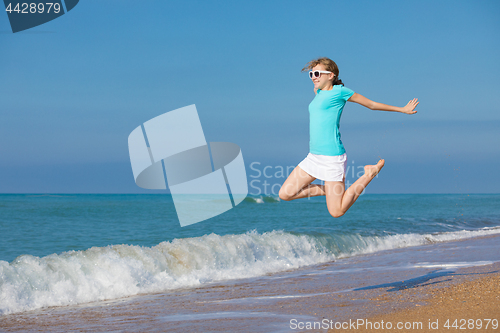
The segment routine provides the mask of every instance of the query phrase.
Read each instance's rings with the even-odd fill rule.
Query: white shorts
[[[318,155],[309,153],[305,159],[301,162],[300,162],[298,166],[310,175],[318,179],[325,181],[342,181],[344,178],[347,162],[347,156],[345,152],[343,155],[333,156]]]

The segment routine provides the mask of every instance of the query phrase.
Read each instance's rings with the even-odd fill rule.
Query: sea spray
[[[274,231],[262,234],[250,231],[244,234],[219,236],[214,234],[196,238],[176,239],[170,242],[163,242],[152,248],[126,245],[117,245],[105,247],[96,247],[83,251],[73,251],[50,255],[42,258],[26,255],[20,256],[10,263],[0,260],[0,315],[50,306],[73,304],[116,298],[144,293],[159,292],[176,288],[197,286],[201,284],[216,281],[257,276],[327,261],[335,260],[334,256],[308,235],[298,236],[283,232]]]
[[[215,234],[192,238],[177,239],[150,247],[123,245],[90,248],[84,251],[71,251],[39,258],[31,255],[21,255],[12,262],[0,261],[0,315],[25,311],[50,306],[68,305],[123,297],[144,293],[160,292],[172,289],[191,287],[217,281],[253,277],[331,261],[340,258],[386,250],[500,233],[500,228],[486,228],[481,230],[448,232],[431,234],[399,234],[383,236],[363,236],[359,234],[305,234],[276,231],[261,233],[253,231],[242,234],[220,236]]]

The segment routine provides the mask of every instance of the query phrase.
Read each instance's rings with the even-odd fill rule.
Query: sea
[[[171,196],[167,194],[0,194],[0,317],[7,315],[42,309],[116,300],[139,295],[143,297],[169,292],[194,290],[215,284],[233,285],[239,281],[256,281],[260,278],[318,270],[321,265],[332,263],[341,264],[364,256],[405,249],[406,256],[415,249],[424,246],[431,250],[425,255],[433,257],[438,245],[500,234],[500,194],[363,194],[344,216],[335,219],[329,215],[324,196],[285,202],[274,196],[249,196],[236,207],[216,217],[185,227],[180,227]]]

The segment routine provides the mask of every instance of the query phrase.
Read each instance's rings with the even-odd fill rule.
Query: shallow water
[[[108,301],[96,302],[73,306],[55,307],[4,316],[0,317],[0,328],[6,331],[28,330],[43,327],[53,332],[64,332],[73,330],[96,331],[162,331],[177,332],[194,331],[291,332],[292,320],[299,322],[320,322],[325,319],[331,322],[353,321],[381,312],[393,311],[395,304],[377,302],[370,299],[387,298],[387,294],[396,294],[405,289],[414,289],[431,284],[438,286],[447,281],[487,274],[497,270],[500,266],[490,267],[492,263],[500,264],[500,235],[391,250],[342,259],[337,261],[264,276],[205,284],[198,288],[172,290],[164,293],[141,295]],[[403,306],[408,303],[424,305],[420,295],[416,294],[395,306]],[[327,332],[321,329],[314,332]]]

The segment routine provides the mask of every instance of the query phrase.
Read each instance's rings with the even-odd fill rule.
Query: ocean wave
[[[280,202],[280,198],[277,196],[267,195],[264,195],[260,196],[247,196],[244,200],[244,202],[253,203],[273,203]]]
[[[468,238],[487,235],[500,234],[500,228],[490,228],[472,231],[463,231],[429,234],[401,234],[382,236],[340,235],[318,234],[313,235],[274,231],[261,234],[253,231],[237,235],[221,235],[212,234],[201,237],[178,239],[168,242],[163,242],[153,247],[146,247],[127,245],[116,245],[105,247],[94,247],[84,251],[71,251],[39,258],[31,255],[23,255],[10,262],[0,261],[0,315],[26,311],[51,306],[60,306],[112,299],[144,293],[160,292],[172,289],[198,286],[207,283],[225,280],[253,277],[331,261],[336,259],[386,250]]]

